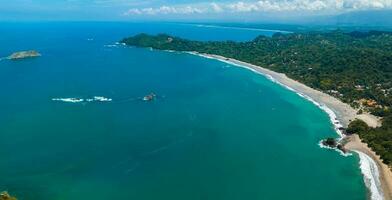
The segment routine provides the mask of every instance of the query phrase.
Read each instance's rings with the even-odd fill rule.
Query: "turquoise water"
[[[309,199],[328,200],[333,199],[366,200],[366,191],[358,165],[358,156],[343,157],[334,151],[319,148],[318,142],[325,137],[336,136],[326,114],[306,100],[261,76],[246,70],[220,62],[186,54],[155,51],[117,46],[113,47],[104,46],[115,42],[126,36],[141,32],[157,33],[166,32],[187,38],[205,40],[228,39],[241,41],[251,39],[260,34],[271,35],[271,32],[236,30],[169,24],[83,23],[9,23],[0,25],[0,58],[18,50],[36,49],[43,53],[43,57],[18,61],[0,61],[0,182],[0,190],[7,190],[21,199],[58,200],[81,199],[136,199],[143,200],[168,199],[172,200],[215,199],[229,200],[240,199]],[[113,102],[94,102],[74,103],[54,102],[51,98],[89,98],[93,96],[102,96],[113,98]],[[139,99],[150,92],[155,92],[159,96],[154,102],[145,102]]]

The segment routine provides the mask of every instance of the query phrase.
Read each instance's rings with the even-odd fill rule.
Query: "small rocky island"
[[[12,60],[17,60],[27,58],[38,57],[42,55],[38,52],[34,50],[30,50],[28,51],[24,51],[16,52],[7,57],[7,59]]]
[[[0,200],[17,200],[15,197],[11,196],[8,192],[4,191],[5,192],[1,192],[0,195]]]
[[[325,146],[333,149],[337,149],[343,152],[344,153],[348,153],[348,151],[345,147],[345,145],[350,141],[348,141],[349,139],[347,135],[345,137],[339,140],[338,140],[334,138],[328,138],[324,140],[321,141],[321,144]]]

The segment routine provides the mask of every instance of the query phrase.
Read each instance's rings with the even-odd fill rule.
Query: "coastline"
[[[381,125],[379,118],[367,113],[358,115],[356,110],[349,105],[343,102],[338,99],[320,91],[312,88],[288,77],[285,74],[276,72],[262,67],[234,59],[221,56],[194,52],[185,52],[190,54],[216,60],[240,67],[248,69],[254,72],[265,76],[271,80],[295,92],[302,97],[312,102],[326,112],[329,116],[336,131],[342,139],[344,136],[340,128],[347,127],[351,121],[357,118],[362,120],[367,123],[370,127],[377,127]],[[363,175],[365,183],[370,192],[371,200],[392,199],[392,172],[372,150],[366,144],[361,142],[359,138],[353,140],[353,137],[349,137],[349,142],[344,146],[349,150],[357,153],[360,158],[360,168]]]

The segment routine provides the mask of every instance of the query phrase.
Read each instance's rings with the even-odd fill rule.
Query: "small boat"
[[[143,97],[144,102],[145,101],[151,101],[155,99],[156,97],[157,96],[153,93],[150,94]]]

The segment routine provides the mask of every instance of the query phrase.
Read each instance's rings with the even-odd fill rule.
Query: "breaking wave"
[[[84,99],[74,98],[53,98],[52,101],[58,101],[70,103],[79,103],[84,101]]]
[[[379,170],[377,165],[375,161],[370,157],[366,154],[359,151],[354,151],[359,155],[360,161],[360,168],[363,175],[364,181],[366,185],[369,189],[371,194],[371,200],[383,200],[383,192],[382,192],[379,174]]]
[[[93,98],[89,98],[85,99],[81,98],[53,98],[52,101],[57,101],[69,103],[74,103],[91,102],[111,102],[112,100],[113,99],[101,96],[94,96]]]

